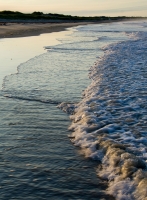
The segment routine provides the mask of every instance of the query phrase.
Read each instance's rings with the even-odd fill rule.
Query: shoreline
[[[8,75],[13,74],[17,72],[17,68],[20,64],[24,63],[29,60],[46,52],[45,46],[53,46],[61,43],[56,39],[58,38],[65,38],[67,33],[71,34],[72,30],[68,30],[55,32],[38,35],[26,36],[27,37],[22,36],[18,37],[7,37],[1,38],[1,47],[0,49],[1,59],[0,76],[0,85],[2,85],[4,77]]]
[[[64,31],[67,28],[69,28],[81,25],[94,24],[93,22],[78,22],[74,23],[1,23],[0,26],[0,39],[9,38],[26,37],[33,36],[37,36],[41,34],[48,33]]]
[[[106,20],[94,22],[28,22],[9,22],[11,21],[0,22],[0,39],[7,38],[27,37],[32,36],[37,36],[41,34],[48,33],[64,31],[66,28],[70,28],[75,27],[80,25],[97,24],[110,23],[126,21],[134,21],[134,19],[130,20],[126,19],[124,19],[119,20]]]

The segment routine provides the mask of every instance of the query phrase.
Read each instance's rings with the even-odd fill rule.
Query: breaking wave
[[[104,48],[104,55],[91,67],[89,75],[92,81],[91,85],[84,91],[82,100],[77,104],[71,104],[61,103],[58,107],[71,114],[70,118],[73,122],[69,128],[72,132],[69,137],[75,146],[81,147],[82,151],[86,157],[101,161],[101,165],[97,170],[98,175],[104,179],[108,180],[109,187],[107,192],[112,195],[118,200],[143,200],[147,198],[147,189],[146,187],[147,181],[147,107],[146,103],[147,97],[147,92],[146,88],[147,82],[147,40],[146,42],[147,32],[139,32],[130,35],[131,40],[117,43]]]

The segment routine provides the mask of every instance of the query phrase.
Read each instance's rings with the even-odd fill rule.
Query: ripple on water
[[[134,36],[131,41],[126,41],[104,48],[105,53],[90,70],[90,77],[92,81],[91,85],[84,91],[84,96],[81,102],[74,105],[73,115],[71,115],[72,124],[69,129],[73,132],[70,137],[72,142],[77,146],[81,147],[86,156],[102,162],[101,169],[97,170],[98,175],[104,179],[109,180],[109,185],[108,192],[118,199],[129,199],[133,200],[136,199],[142,200],[147,198],[146,182],[147,180],[146,164],[147,160],[147,147],[146,120],[146,90],[147,80],[145,74],[147,74],[146,66],[147,64],[146,60],[147,46],[146,39],[147,35],[146,32],[139,32]],[[62,107],[65,111],[69,106],[67,105]],[[141,53],[137,53],[138,49]]]

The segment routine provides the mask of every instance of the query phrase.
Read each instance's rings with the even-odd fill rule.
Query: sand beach
[[[76,23],[0,23],[0,38],[9,38],[20,37],[35,36],[39,35],[43,33],[47,33],[63,31],[67,28],[76,26],[80,25],[84,25],[92,23],[90,22],[80,22]]]
[[[70,20],[72,21],[64,21],[60,20],[52,21],[40,21],[26,20],[28,21],[20,20],[14,20],[16,21],[10,20],[0,20],[0,38],[11,38],[22,37],[37,36],[44,33],[48,33],[64,31],[66,28],[75,27],[80,25],[95,24],[111,23],[115,22],[128,21],[140,20],[142,19],[133,18],[127,19],[123,18],[125,19],[113,19],[97,21],[87,21],[83,22],[81,21],[77,22]]]

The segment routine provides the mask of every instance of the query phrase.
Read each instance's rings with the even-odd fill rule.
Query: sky
[[[7,10],[18,11],[27,13],[31,13],[35,11],[38,11],[46,13],[56,13],[72,15],[85,16],[146,16],[147,18],[147,0],[0,0],[0,10]]]

